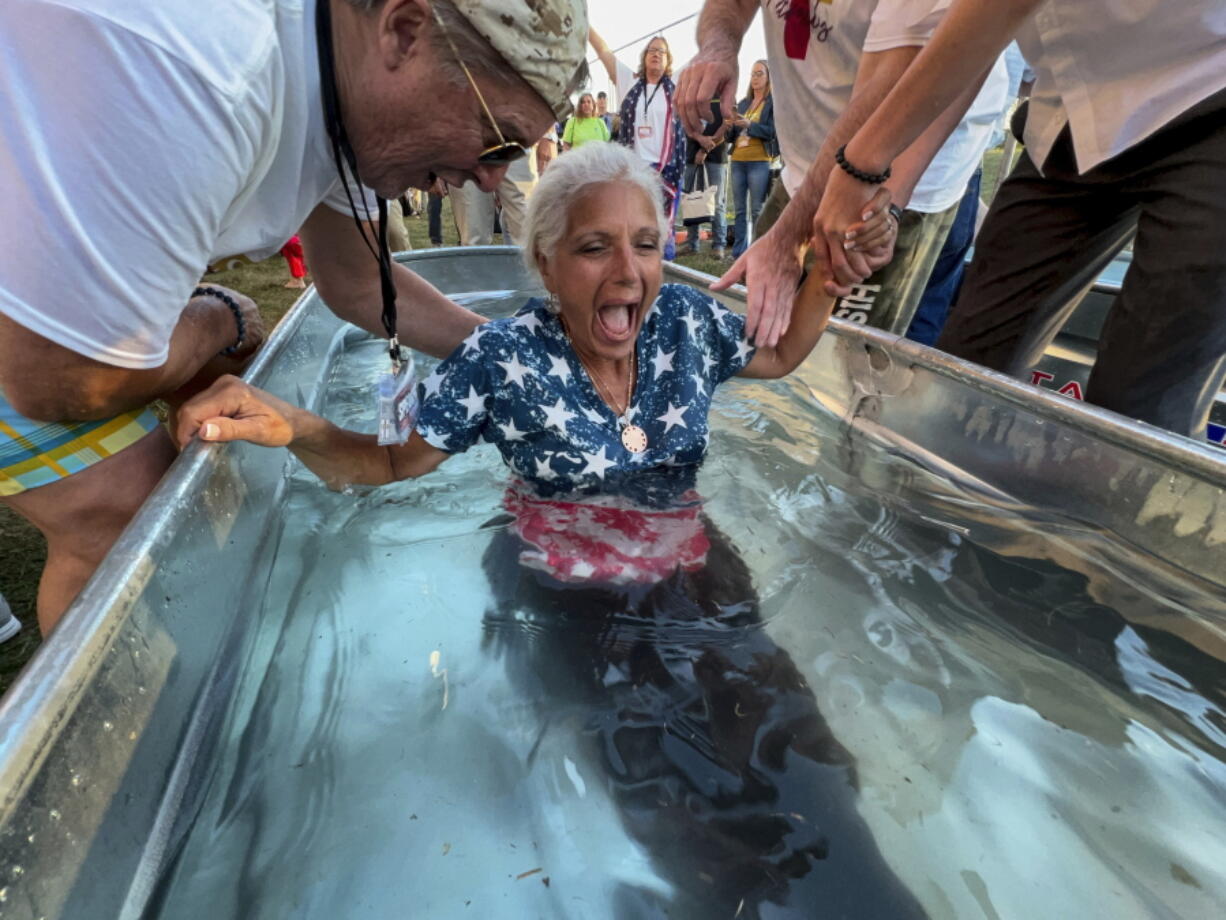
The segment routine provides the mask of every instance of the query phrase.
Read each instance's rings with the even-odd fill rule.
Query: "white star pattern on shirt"
[[[566,433],[566,423],[569,419],[574,418],[576,414],[565,408],[564,400],[560,396],[552,407],[542,407],[544,410],[546,424],[559,430]]]
[[[696,341],[697,332],[703,326],[703,320],[691,313],[688,313],[680,319],[687,327],[687,334],[689,339]]]
[[[517,383],[522,389],[524,386],[524,377],[529,373],[530,368],[520,363],[517,353],[513,353],[510,361],[506,362],[495,362],[502,367],[507,375],[507,383]]]
[[[662,346],[658,348],[656,356],[653,362],[656,378],[660,377],[665,373],[673,370],[672,358],[676,351],[669,352],[665,352]]]
[[[589,420],[598,425],[603,425],[606,421],[605,417],[597,410],[589,407],[584,407],[582,411],[585,417]]]
[[[570,379],[571,374],[567,360],[563,357],[549,355],[550,368],[546,375],[552,376],[556,376],[564,381]]]
[[[702,374],[696,372],[691,375],[691,378],[694,382],[698,393],[701,394],[705,393],[705,389],[707,380]]]
[[[507,424],[499,426],[504,438],[507,442],[522,440],[526,432],[518,430],[513,420],[509,420]]]
[[[701,353],[701,359],[703,363],[703,374],[709,377],[711,370],[718,362],[717,360],[709,355],[704,348]]]
[[[536,470],[534,477],[541,480],[550,481],[558,477],[551,467],[549,463],[551,455],[536,458],[535,463]]]
[[[532,331],[537,331],[540,327],[540,321],[535,312],[531,311],[520,315],[514,321],[514,325],[522,326]]]
[[[464,406],[467,411],[467,420],[470,420],[483,412],[486,406],[486,397],[476,391],[475,387],[470,384],[470,391],[469,396],[463,399],[457,400],[459,404]]]
[[[445,377],[436,370],[424,379],[423,384],[424,398],[427,398],[438,393]]]
[[[480,344],[479,346],[480,337],[484,329],[484,325],[478,325],[469,336],[463,341],[464,347],[463,355],[468,355],[470,351],[475,352],[480,352]]]
[[[674,426],[678,425],[684,428],[688,428],[688,424],[684,420],[685,407],[679,407],[675,405],[670,400],[668,411],[663,415],[655,419],[666,423],[665,434]]]
[[[746,363],[752,350],[752,347],[746,340],[742,339],[738,344],[737,348],[736,359],[742,363]]]
[[[607,469],[616,465],[614,461],[607,456],[607,447],[602,446],[599,455],[592,453],[582,453],[582,457],[586,463],[585,473],[592,473],[603,479]]]

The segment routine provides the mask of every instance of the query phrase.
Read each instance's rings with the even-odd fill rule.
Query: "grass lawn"
[[[38,580],[45,560],[46,548],[40,533],[7,508],[0,505],[0,590],[24,626],[18,637],[0,645],[0,695],[4,692],[39,645],[35,608]],[[280,318],[300,295],[302,291],[284,288],[284,283],[289,277],[285,262],[278,257],[255,264],[249,264],[208,276],[206,280],[238,290],[253,298],[259,304],[269,329]],[[720,274],[728,266],[712,258],[704,252],[698,255],[681,257],[678,261],[690,267],[713,274]],[[426,220],[421,216],[405,220],[414,248],[427,248],[429,244]],[[458,239],[448,203],[444,203],[444,245],[457,245]]]

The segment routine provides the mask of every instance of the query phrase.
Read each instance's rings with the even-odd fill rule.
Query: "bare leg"
[[[1,500],[38,528],[48,541],[48,556],[39,587],[37,606],[40,631],[47,636],[177,455],[165,429],[159,427],[131,446],[72,476]]]

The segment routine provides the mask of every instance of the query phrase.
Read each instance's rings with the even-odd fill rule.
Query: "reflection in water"
[[[150,914],[165,920],[333,920],[347,917],[620,920],[662,916],[731,919],[744,896],[743,916],[906,916],[881,902],[897,884],[876,850],[934,919],[1226,917],[1226,694],[1223,596],[1053,511],[1016,506],[925,470],[909,455],[862,441],[812,406],[811,391],[797,377],[775,382],[731,382],[716,395],[710,450],[699,480],[707,514],[732,536],[737,552],[687,502],[611,547],[616,552],[578,557],[567,542],[588,536],[587,518],[629,521],[590,500],[559,532],[533,530],[549,551],[523,554],[516,535],[482,528],[507,486],[491,447],[456,457],[430,478],[357,495],[329,493],[296,466],[267,591],[251,605],[252,630],[237,653],[238,685],[198,798],[182,814],[183,837]],[[328,417],[346,426],[370,418],[369,385],[385,368],[385,349],[374,339],[345,354],[329,393]],[[633,564],[655,582],[599,589]],[[684,560],[680,576],[663,569],[668,546]],[[672,496],[694,484],[675,467]],[[520,519],[551,522],[519,506]]]
[[[681,508],[652,509],[630,503],[591,506],[526,499],[512,490],[506,502],[517,514],[491,541],[483,560],[495,604],[485,617],[486,648],[504,659],[513,685],[549,710],[551,720],[575,719],[593,762],[603,770],[628,833],[647,849],[661,876],[675,887],[671,896],[625,886],[613,896],[616,917],[923,917],[923,911],[884,861],[856,807],[857,787],[853,757],[832,734],[807,683],[789,656],[765,632],[749,570],[730,542],[703,514],[693,492]],[[619,578],[618,558],[636,577]],[[677,554],[670,571],[660,552]]]

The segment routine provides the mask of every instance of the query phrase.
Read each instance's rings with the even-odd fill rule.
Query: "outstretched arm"
[[[791,321],[775,346],[765,345],[758,348],[748,365],[740,372],[740,376],[773,379],[784,376],[791,372],[809,355],[826,327],[835,299],[824,290],[824,277],[818,271],[811,271],[800,289],[794,296],[794,304],[790,305]],[[873,210],[883,210],[889,203],[889,191],[880,188],[870,205]]]
[[[884,169],[957,99],[967,86],[983,76],[1022,24],[1044,0],[957,0],[915,62],[846,146],[846,157],[859,168],[873,173]],[[825,187],[819,218],[825,228],[847,229],[873,190],[839,171]]]
[[[617,61],[608,44],[594,28],[589,25],[588,40],[606,70],[610,82],[615,86],[617,85]]]
[[[858,215],[853,225],[840,224],[837,229],[831,224],[825,210],[828,205],[824,197],[813,218],[812,237],[815,270],[826,277],[826,291],[834,296],[850,294],[850,285],[866,279],[868,274],[887,264],[893,252],[893,233],[886,239],[868,240],[859,221],[862,215]],[[884,184],[890,193],[892,202],[905,210],[916,187],[934,157],[962,119],[978,94],[987,76],[986,71],[962,90],[952,104],[924,129],[918,138],[906,148],[893,163],[891,178]],[[853,253],[861,253],[887,243],[888,257],[882,260],[866,258],[864,267],[853,264]],[[860,274],[858,268],[866,268],[868,273]],[[873,186],[865,186],[870,194]]]
[[[344,214],[326,205],[319,205],[308,218],[300,233],[319,293],[337,315],[376,335],[385,335],[380,319],[382,303],[378,270],[375,258],[363,242],[351,215]],[[454,303],[432,285],[402,265],[394,264],[391,269],[397,292],[398,330],[402,343],[437,357],[446,357],[484,318]]]
[[[211,362],[216,360],[219,351],[235,344],[236,322],[230,309],[214,297],[192,297],[181,314],[170,340],[168,358],[159,368],[131,369],[106,364],[80,354],[34,332],[0,314],[0,387],[16,411],[30,418],[70,422],[106,418],[144,405],[152,400],[169,394],[186,384]],[[256,303],[236,292],[223,289],[240,305],[247,331],[238,361],[243,360],[258,347],[264,335]],[[239,366],[238,362],[231,362],[231,370]]]
[[[177,436],[180,447],[185,447],[197,433],[203,441],[222,442],[242,440],[268,447],[288,446],[329,488],[340,489],[353,484],[377,485],[427,474],[449,456],[414,433],[405,445],[380,446],[374,435],[365,435],[342,429],[315,414],[293,406],[234,377],[225,377],[185,404],[179,412]]]
[[[699,52],[683,70],[678,80],[676,109],[687,131],[693,134],[701,133],[703,120],[710,114],[710,100],[718,96],[725,116],[730,118],[735,114],[736,82],[738,71],[737,59],[743,38],[758,10],[758,0],[706,0],[700,16],[697,31]]]
[[[711,289],[722,290],[743,279],[748,288],[747,315],[747,333],[759,345],[774,346],[788,327],[792,301],[800,278],[803,258],[811,237],[813,220],[834,161],[835,151],[850,139],[886,96],[917,54],[915,47],[901,47],[862,55],[851,100],[833,125],[802,183],[774,226],[744,253]],[[852,253],[849,257],[857,270],[867,276],[870,267],[864,253]]]

